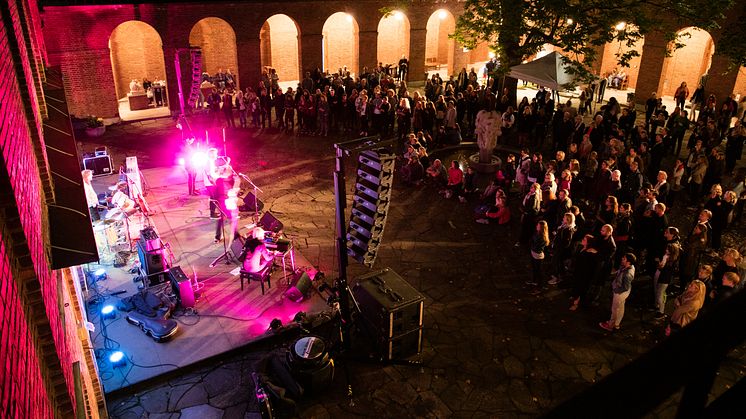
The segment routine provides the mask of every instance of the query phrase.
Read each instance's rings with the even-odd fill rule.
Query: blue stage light
[[[112,318],[115,317],[115,307],[112,305],[107,305],[102,308],[101,313],[104,319]]]
[[[119,351],[115,351],[109,356],[109,360],[112,365],[112,367],[116,368],[118,367],[122,367],[127,364],[126,363],[126,359],[123,352]]]

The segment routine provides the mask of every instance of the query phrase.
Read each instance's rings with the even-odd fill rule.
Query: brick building
[[[46,69],[47,62],[36,0],[9,0],[0,3],[0,16],[4,25],[0,31],[0,147],[3,163],[0,167],[0,332],[0,417],[16,418],[93,417],[105,416],[105,408],[91,349],[81,307],[79,288],[80,269],[72,267],[58,268],[66,262],[55,255],[52,226],[58,208],[73,209],[58,192],[60,170],[55,166],[57,147],[52,147],[48,137],[49,128],[61,131],[64,125],[55,125],[61,121],[70,127],[70,119],[66,116],[63,90],[55,88],[61,81],[58,74]],[[76,164],[73,173],[80,173]]]
[[[199,46],[203,49],[203,69],[212,74],[219,69],[231,69],[237,76],[239,85],[255,86],[264,67],[276,67],[281,80],[298,80],[305,71],[319,67],[334,71],[344,66],[354,73],[378,63],[395,63],[402,54],[410,59],[410,81],[423,80],[426,69],[443,68],[449,75],[487,61],[489,51],[485,45],[469,51],[447,37],[453,30],[461,6],[458,1],[433,2],[425,1],[385,16],[381,9],[391,3],[383,0],[365,0],[354,2],[331,1],[263,2],[248,1],[237,3],[135,4],[44,7],[42,15],[46,29],[44,33],[50,64],[62,66],[72,114],[114,116],[117,112],[117,100],[126,94],[126,83],[132,78],[166,78],[170,98],[177,98],[176,75],[172,57],[178,49]],[[671,95],[680,82],[686,80],[693,90],[702,74],[717,74],[706,88],[720,98],[746,88],[746,76],[738,77],[739,72],[729,68],[728,59],[717,54],[717,34],[681,27],[692,34],[686,47],[667,58],[662,34],[652,32],[636,46],[641,54],[627,70],[629,87],[641,92],[655,91],[660,95]],[[627,47],[617,44],[605,45],[596,68],[603,75],[617,67],[614,55]],[[189,74],[189,60],[182,60],[183,74]],[[637,96],[641,102],[647,97],[645,93]],[[179,105],[172,99],[171,110]]]

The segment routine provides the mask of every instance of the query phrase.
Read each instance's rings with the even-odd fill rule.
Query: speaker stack
[[[190,56],[192,64],[192,81],[188,104],[190,108],[194,108],[200,96],[200,92],[202,68],[201,64],[202,60],[202,53],[200,48],[191,47],[190,50]]]
[[[162,284],[168,280],[168,273],[166,272],[168,265],[165,249],[161,240],[155,230],[151,226],[140,231],[140,237],[137,241],[137,249],[142,273],[144,277],[143,283],[145,287],[151,287]]]
[[[388,268],[359,277],[358,282],[352,289],[353,294],[359,304],[363,320],[368,326],[380,354],[384,360],[401,360],[420,353],[422,348],[424,299],[419,293],[400,276]]]

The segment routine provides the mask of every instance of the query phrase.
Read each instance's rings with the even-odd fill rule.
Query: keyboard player
[[[252,236],[245,241],[244,248],[246,255],[243,264],[243,270],[253,273],[263,273],[270,267],[274,259],[274,255],[267,247],[265,243],[265,231],[260,227],[255,227],[252,232]]]

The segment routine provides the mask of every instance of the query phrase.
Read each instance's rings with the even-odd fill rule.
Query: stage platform
[[[324,298],[313,288],[308,298],[299,303],[286,299],[283,294],[289,287],[285,275],[291,273],[290,258],[286,258],[287,272],[283,272],[280,258],[276,259],[278,267],[272,275],[270,288],[262,295],[259,282],[251,282],[241,291],[237,264],[218,263],[213,269],[209,264],[224,252],[223,243],[213,244],[216,222],[209,218],[208,199],[207,195],[187,196],[186,175],[181,167],[144,170],[146,200],[155,213],[149,219],[163,241],[169,244],[174,257],[174,266],[180,266],[188,277],[195,275],[203,288],[193,310],[176,310],[174,318],[178,323],[178,332],[169,342],[157,343],[125,319],[126,313],[117,311],[115,319],[101,320],[100,309],[137,293],[139,283],[133,281],[137,274],[129,272],[139,264],[137,250],[129,255],[124,244],[112,247],[113,252],[128,255],[125,266],[113,267],[114,258],[108,247],[100,265],[91,264],[85,268],[92,272],[103,267],[107,273],[107,279],[90,284],[87,297],[89,320],[96,328],[92,334],[104,390],[108,393],[243,346],[272,335],[267,329],[272,319],[279,319],[287,325],[300,310],[310,315],[329,310]],[[97,192],[102,193],[117,182],[118,175],[95,177],[93,183]],[[295,267],[314,274],[315,269],[298,249],[294,248]],[[108,361],[108,355],[116,350],[121,350],[127,358],[127,366],[113,368]],[[240,232],[245,236],[248,232],[246,226],[252,223],[253,213],[241,213]],[[133,219],[131,228],[133,241],[139,237],[139,221]],[[99,231],[99,240],[105,234]]]

